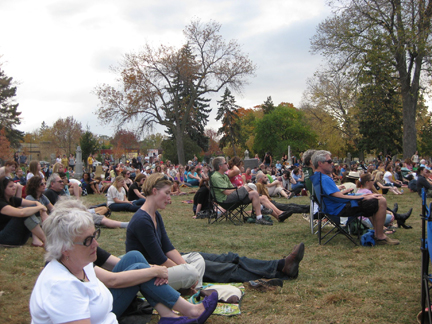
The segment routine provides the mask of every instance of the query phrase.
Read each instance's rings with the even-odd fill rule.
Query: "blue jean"
[[[30,232],[25,225],[24,222],[27,218],[12,217],[6,225],[0,232],[0,244],[15,245],[24,245],[27,241],[30,236]]]
[[[181,294],[166,284],[165,285],[157,286],[154,284],[155,280],[154,278],[148,281],[135,286],[124,288],[110,288],[110,291],[113,296],[113,311],[116,315],[118,319],[133,301],[138,291],[140,291],[152,307],[159,303],[163,304],[169,308],[172,309],[174,305],[177,301],[180,295]],[[137,251],[131,251],[124,255],[114,268],[112,272],[119,272],[138,269],[151,268],[147,261],[141,253]]]
[[[136,205],[133,201],[132,204],[126,203],[113,203],[108,206],[108,208],[112,211],[116,211],[118,212],[123,211],[136,212],[140,207],[140,205]]]
[[[237,254],[230,252],[227,254],[215,254],[198,252],[203,256],[205,263],[205,272],[203,281],[208,282],[228,283],[229,282],[243,282],[265,278],[269,279],[274,278],[289,279],[283,272],[277,270],[278,260],[274,260],[266,261],[264,260],[250,259],[246,257],[241,257]]]
[[[193,180],[187,180],[187,183],[191,185],[192,186],[197,186],[199,185],[199,181],[195,179],[191,179]]]
[[[141,206],[145,203],[146,199],[145,198],[142,198],[132,201],[134,205]]]

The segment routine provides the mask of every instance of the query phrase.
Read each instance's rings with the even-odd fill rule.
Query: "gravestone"
[[[80,146],[78,146],[76,152],[76,157],[75,174],[75,178],[77,179],[81,179],[83,175],[83,170],[82,151],[80,147]]]
[[[244,165],[245,171],[248,167],[249,168],[253,169],[259,166],[259,162],[258,159],[254,158],[252,159],[245,159],[244,161]]]

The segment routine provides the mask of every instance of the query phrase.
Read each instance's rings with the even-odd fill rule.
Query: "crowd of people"
[[[405,224],[412,210],[400,215],[397,203],[392,210],[388,208],[385,195],[389,193],[400,195],[409,190],[421,193],[423,187],[432,198],[432,181],[430,177],[430,164],[416,155],[404,161],[379,158],[367,164],[362,161],[354,163],[335,163],[330,152],[321,150],[307,150],[290,165],[287,155],[275,161],[268,151],[256,168],[244,168],[244,162],[236,156],[227,161],[224,157],[216,157],[209,164],[193,159],[186,165],[174,165],[169,162],[140,160],[104,166],[102,174],[95,174],[93,157],[88,159],[89,167],[80,180],[74,178],[75,157],[59,156],[51,171],[46,173],[38,161],[23,162],[7,161],[0,171],[0,244],[13,246],[24,245],[31,236],[33,246],[45,248],[47,262],[34,287],[30,302],[30,312],[34,323],[82,321],[116,323],[140,291],[161,316],[159,323],[204,323],[215,309],[219,296],[215,292],[199,304],[192,304],[181,298],[179,294],[193,294],[206,282],[224,283],[276,278],[284,280],[297,278],[305,247],[303,243],[296,244],[289,256],[274,260],[259,260],[229,252],[222,254],[214,254],[198,251],[180,253],[171,242],[160,211],[171,203],[171,196],[194,193],[193,208],[197,218],[209,211],[223,213],[224,209],[214,203],[225,204],[239,202],[251,204],[256,225],[273,225],[263,216],[268,215],[281,223],[295,213],[309,214],[310,205],[290,203],[295,196],[307,194],[308,178],[329,196],[347,200],[336,203],[328,201],[325,205],[327,214],[348,216],[362,213],[362,220],[375,230],[375,244],[398,245],[399,241],[388,236],[394,233],[394,222],[401,228],[411,228]],[[99,246],[100,225],[112,228],[126,228],[125,254],[120,260]],[[96,211],[100,207],[116,212],[125,211],[134,213],[129,223],[115,221]],[[105,206],[86,207],[79,201],[83,194],[106,195]],[[210,199],[211,193],[210,186],[214,186],[214,199]],[[69,294],[62,294],[63,289],[68,289]]]

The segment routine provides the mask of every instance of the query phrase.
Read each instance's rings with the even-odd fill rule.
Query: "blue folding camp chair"
[[[431,219],[432,202],[428,207],[426,201],[426,192],[423,187],[421,195],[422,199],[422,235],[421,244],[422,266],[422,287],[421,292],[422,296],[421,300],[422,314],[421,323],[428,323],[432,323],[432,318],[430,310],[431,300],[430,299],[430,292],[432,281],[432,276],[429,272],[429,263],[432,257],[432,217]],[[423,311],[427,309],[430,311],[425,312]],[[428,321],[426,322],[426,318]]]
[[[317,172],[309,178],[312,179],[314,199],[318,205],[319,210],[318,213],[318,235],[319,245],[327,236],[328,238],[323,245],[327,244],[331,240],[338,235],[341,234],[350,240],[354,245],[358,245],[358,241],[360,240],[360,229],[364,226],[358,218],[362,214],[347,217],[347,221],[343,224],[341,221],[341,216],[329,214],[326,210],[325,205],[326,201],[331,201],[346,204],[350,202],[352,207],[357,207],[359,200],[355,199],[349,199],[348,194],[346,198],[338,198],[325,194],[322,189],[321,178],[322,180],[322,173]],[[322,230],[322,224],[324,220],[334,226],[331,230],[323,235]],[[357,240],[352,236],[349,229],[351,223],[355,223],[357,228]]]

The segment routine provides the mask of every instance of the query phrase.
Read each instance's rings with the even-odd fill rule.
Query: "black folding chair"
[[[421,248],[422,264],[421,268],[422,276],[421,301],[421,311],[422,309],[421,323],[432,323],[432,318],[430,309],[431,301],[430,297],[430,293],[432,282],[432,276],[429,272],[429,263],[431,259],[432,247],[432,219],[431,217],[432,203],[427,207],[426,198],[427,198],[426,191],[422,188],[422,212],[421,216],[422,220],[422,231]],[[424,309],[428,309],[427,313]]]
[[[214,172],[209,174],[210,194],[211,203],[218,209],[209,220],[209,224],[211,224],[224,220],[232,222],[235,225],[242,225],[247,217],[249,217],[245,209],[249,206],[250,202],[245,203],[240,200],[239,192],[237,187],[232,188],[228,188],[217,187],[213,185],[211,179]],[[227,203],[220,201],[218,201],[215,194],[215,190],[230,190],[234,189],[239,198],[237,202],[231,203]]]
[[[322,173],[317,172],[309,178],[312,179],[314,200],[318,205],[318,236],[319,244],[328,237],[328,239],[322,245],[326,244],[339,234],[341,234],[351,241],[355,245],[357,246],[360,239],[360,234],[361,230],[364,226],[359,219],[360,214],[353,216],[348,216],[346,223],[342,223],[341,219],[343,216],[326,213],[325,202],[330,201],[347,204],[351,202],[352,206],[355,207],[359,200],[355,200],[347,198],[339,198],[327,195],[323,192],[321,183]],[[322,230],[323,226],[323,220],[334,227],[324,235]],[[350,231],[350,225],[354,223],[357,228],[357,239],[355,239]]]

